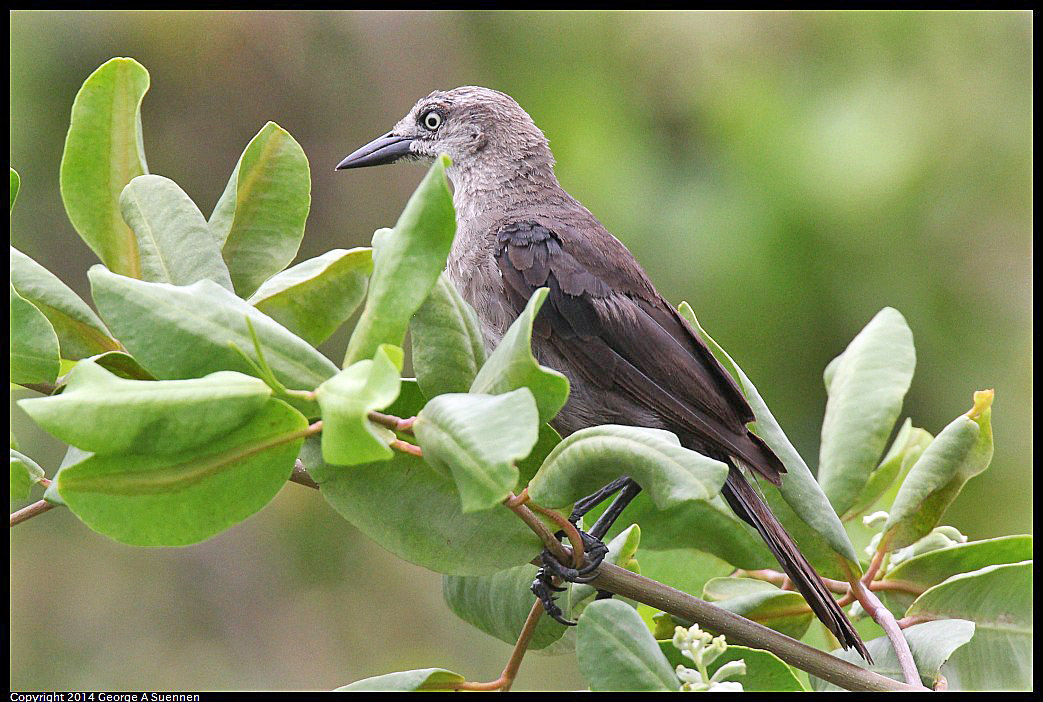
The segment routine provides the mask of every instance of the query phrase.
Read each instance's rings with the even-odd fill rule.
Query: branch
[[[814,648],[764,626],[663,584],[608,563],[603,563],[599,568],[597,576],[589,585],[645,604],[724,635],[733,643],[770,651],[786,662],[815,676],[848,690],[863,691],[925,691],[921,684],[912,685],[893,680]]]
[[[901,629],[894,616],[866,586],[862,581],[856,581],[853,585],[853,593],[863,608],[884,630],[894,649],[906,682],[911,685],[920,684],[920,677],[907,641]]]

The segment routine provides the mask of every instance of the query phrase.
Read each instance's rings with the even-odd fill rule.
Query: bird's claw
[[[580,530],[586,561],[582,567],[576,568],[563,564],[546,549],[541,554],[540,559],[542,566],[538,571],[530,589],[541,602],[546,613],[561,624],[573,627],[576,623],[566,618],[561,608],[556,604],[554,593],[566,591],[565,587],[559,587],[554,584],[554,579],[559,577],[562,581],[577,583],[588,583],[596,578],[596,572],[608,553],[608,547],[599,539]],[[560,538],[565,534],[560,532],[556,535]]]
[[[562,609],[556,604],[554,592],[564,592],[566,588],[553,585],[553,576],[544,568],[540,568],[530,588],[532,592],[540,601],[546,613],[556,621],[566,626],[573,626],[577,623],[566,618]]]
[[[580,531],[584,549],[586,562],[579,568],[575,568],[562,563],[546,549],[541,554],[541,563],[548,572],[568,582],[581,583],[588,583],[595,579],[597,570],[608,553],[608,547],[599,539],[585,532]]]

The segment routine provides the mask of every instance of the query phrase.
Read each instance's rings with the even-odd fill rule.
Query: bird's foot
[[[530,588],[532,592],[540,601],[546,613],[556,621],[566,626],[573,626],[577,623],[566,618],[563,611],[556,603],[555,592],[564,592],[567,588],[554,586],[554,577],[544,568],[540,568]]]
[[[554,592],[563,592],[565,588],[554,586],[554,578],[559,578],[563,581],[577,583],[588,583],[596,578],[596,572],[608,553],[608,547],[599,539],[580,530],[585,554],[585,563],[579,569],[561,563],[547,548],[542,552],[540,558],[542,565],[530,589],[542,603],[547,614],[560,623],[569,626],[576,625],[573,621],[567,619],[561,609],[555,602]],[[558,532],[557,537],[563,536],[563,532]]]
[[[579,568],[572,567],[561,562],[545,548],[540,557],[542,566],[554,576],[558,577],[567,582],[580,583],[588,583],[596,577],[596,571],[608,553],[608,547],[599,539],[583,531],[579,531],[583,544],[585,555],[585,563]],[[562,531],[555,535],[559,537],[564,535]]]

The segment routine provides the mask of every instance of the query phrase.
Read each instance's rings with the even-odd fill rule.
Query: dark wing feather
[[[773,452],[744,426],[754,415],[734,381],[713,357],[688,323],[659,296],[624,246],[599,227],[575,237],[561,221],[512,221],[499,230],[496,258],[507,295],[516,312],[520,312],[535,289],[548,286],[550,293],[536,320],[535,333],[554,348],[587,383],[624,394],[662,419],[665,425],[677,433],[684,445],[733,464],[722,492],[733,511],[756,528],[820,620],[834,633],[845,649],[853,645],[866,660],[872,661],[865,645],[827,588],[753,486],[744,477],[739,466],[747,465],[778,486],[785,468]]]
[[[744,427],[754,416],[738,388],[684,319],[659,296],[623,246],[606,232],[596,243],[579,236],[563,237],[558,231],[569,232],[563,223],[523,221],[503,225],[498,234],[497,261],[511,304],[519,313],[534,290],[547,286],[551,292],[537,319],[536,333],[571,363],[571,370],[596,386],[617,389],[659,416],[668,427],[704,451],[740,459],[776,485],[785,469],[773,453]],[[607,261],[623,262],[614,268]]]

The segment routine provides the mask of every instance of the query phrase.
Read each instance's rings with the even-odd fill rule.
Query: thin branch
[[[862,582],[867,583],[873,581],[879,571],[885,557],[888,551],[888,543],[891,539],[882,538],[877,548],[877,550],[869,566],[863,575]]]
[[[573,557],[571,550],[567,549],[554,535],[542,520],[520,499],[511,493],[503,503],[511,510],[538,536],[557,559],[563,562],[567,561]],[[527,493],[522,494],[527,497]]]
[[[475,691],[490,691],[499,690],[505,692],[509,691],[514,681],[540,618],[544,611],[542,604],[538,599],[533,605],[520,633],[511,655],[500,677],[493,681],[484,683],[476,682],[462,682],[430,689],[446,690],[444,689]]]
[[[902,592],[918,596],[925,592],[925,588],[914,583],[898,580],[876,580],[869,584],[870,591],[893,591]]]
[[[893,680],[807,645],[757,623],[658,582],[608,563],[602,563],[595,578],[589,585],[645,604],[724,635],[733,643],[771,651],[784,661],[813,675],[848,690],[865,691],[926,691],[919,681],[912,685]]]
[[[40,500],[32,504],[15,512],[10,515],[10,526],[12,527],[40,514],[42,514],[52,509],[58,505],[42,500]]]
[[[584,563],[585,556],[583,542],[578,530],[575,525],[553,510],[541,506],[531,501],[529,503],[534,510],[554,521],[564,531],[572,546],[572,557],[575,568],[581,568]]]
[[[871,591],[893,591],[909,593],[918,596],[925,591],[923,587],[911,582],[898,580],[876,580],[866,583]],[[739,577],[749,577],[768,582],[781,587],[786,579],[785,574],[771,569],[738,569],[731,575]],[[827,589],[836,594],[846,595],[850,593],[850,584],[843,581],[820,577]]]
[[[501,676],[506,682],[502,689],[504,691],[509,691],[516,677],[529,644],[535,632],[536,627],[544,610],[542,602],[536,599],[527,618],[511,656]]]
[[[853,593],[863,608],[882,628],[893,646],[906,682],[911,685],[921,685],[920,677],[907,641],[894,616],[866,586],[862,581],[856,581],[853,585]]]
[[[394,439],[388,444],[392,449],[418,457],[422,458],[423,454],[422,449],[418,446],[399,439]]]
[[[912,626],[934,620],[930,617],[917,615],[905,617],[897,621],[898,626],[903,629],[908,628]]]
[[[412,434],[412,427],[417,417],[412,417],[405,419],[392,415],[385,414],[374,411],[369,411],[368,418],[373,422],[392,430]]]

